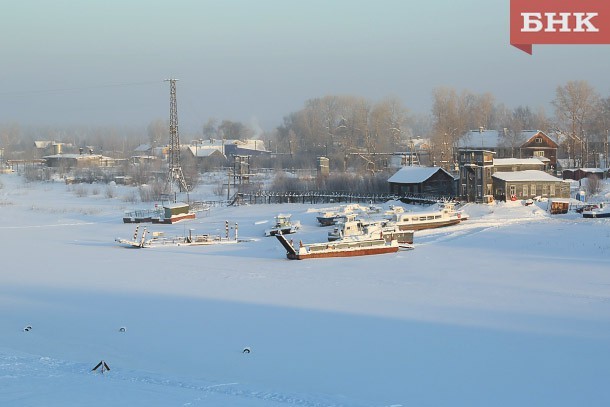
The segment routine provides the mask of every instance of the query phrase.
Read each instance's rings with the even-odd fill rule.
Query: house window
[[[546,196],[547,194],[548,196],[548,186],[547,184],[543,184],[542,189],[542,195]]]
[[[512,196],[516,196],[516,185],[510,185],[509,187],[510,193],[511,198]]]
[[[482,191],[482,185],[477,185],[477,197],[481,198],[483,196]]]
[[[493,184],[487,184],[486,191],[487,189],[486,195],[492,195],[493,189]]]
[[[534,157],[544,157],[545,155],[544,156],[544,151],[534,151]]]
[[[548,187],[550,187],[550,196],[555,196],[555,186],[556,185],[552,184]]]
[[[528,185],[523,185],[523,197],[527,197],[529,195],[528,192]]]
[[[536,184],[532,184],[530,188],[531,192],[531,195],[536,196],[537,189],[536,188]]]
[[[542,137],[536,137],[535,139],[535,143],[540,144],[542,143]]]

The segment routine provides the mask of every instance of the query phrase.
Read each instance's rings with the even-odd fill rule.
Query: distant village
[[[27,180],[63,179],[66,183],[108,183],[156,186],[147,199],[157,199],[166,192],[168,176],[180,175],[180,190],[193,190],[207,173],[223,174],[216,194],[230,200],[237,194],[264,195],[306,193],[380,195],[416,200],[452,200],[477,203],[544,198],[571,198],[586,189],[588,196],[599,192],[608,174],[608,122],[610,115],[610,98],[601,98],[585,81],[573,81],[558,87],[553,103],[556,116],[551,121],[543,113],[521,106],[511,110],[496,102],[490,94],[479,95],[442,88],[434,90],[432,114],[423,120],[411,115],[398,99],[389,98],[374,104],[357,97],[328,96],[307,101],[302,109],[285,117],[284,122],[268,135],[238,122],[209,120],[197,136],[178,136],[177,111],[172,112],[169,125],[159,120],[149,125],[147,142],[132,143],[141,137],[128,137],[110,129],[103,134],[47,132],[61,137],[28,142],[14,126],[0,126],[0,169],[22,172]],[[275,177],[272,183],[260,183],[260,175]],[[176,107],[175,80],[170,95]],[[578,191],[571,190],[574,181],[578,182]]]
[[[512,199],[524,200],[539,197],[570,198],[570,180],[595,179],[602,180],[608,177],[607,156],[600,155],[597,167],[583,167],[580,160],[560,158],[557,134],[550,135],[538,130],[523,131],[520,136],[522,142],[515,146],[506,146],[497,130],[471,130],[460,140],[460,144],[453,154],[451,167],[445,168],[432,160],[427,141],[423,139],[412,140],[413,151],[383,154],[383,160],[363,152],[346,159],[365,166],[345,169],[360,172],[363,177],[374,175],[386,179],[386,188],[374,192],[417,198],[436,197],[479,203]],[[116,158],[96,153],[95,147],[77,147],[70,144],[52,141],[35,141],[34,145],[38,158],[27,160],[1,158],[3,170],[35,173],[41,180],[58,174],[68,183],[111,182],[136,185],[149,182],[155,177],[162,181],[166,178],[169,147],[143,144],[136,147],[129,158]],[[245,190],[257,173],[282,172],[293,172],[294,177],[321,181],[332,175],[328,157],[318,156],[315,161],[315,169],[281,169],[263,166],[257,167],[252,163],[271,163],[279,157],[261,140],[211,140],[195,140],[179,146],[186,173],[210,171],[228,172],[235,193],[240,187]],[[320,182],[308,184],[314,189]],[[383,166],[378,169],[379,161]]]

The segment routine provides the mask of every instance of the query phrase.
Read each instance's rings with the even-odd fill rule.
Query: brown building
[[[526,171],[504,172],[497,172],[492,175],[493,183],[494,199],[498,200],[523,199],[528,199],[536,197],[559,198],[570,198],[570,183],[547,173],[542,171],[532,170],[524,170]]]
[[[542,131],[529,131],[521,133],[529,136],[526,140],[520,147],[520,158],[544,158],[548,159],[549,170],[555,170],[557,165],[557,154],[558,144]]]
[[[460,174],[459,179],[459,189],[458,193],[461,199],[471,202],[488,202],[492,201],[493,191],[492,175],[495,152],[487,150],[470,150],[466,149],[459,151],[458,161]]]
[[[389,178],[388,181],[391,193],[401,195],[405,194],[418,195],[455,196],[455,178],[443,168],[436,167],[405,166]]]

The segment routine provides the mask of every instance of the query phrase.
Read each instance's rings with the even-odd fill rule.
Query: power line
[[[47,94],[79,91],[96,89],[113,88],[121,87],[138,86],[154,84],[158,84],[161,82],[157,80],[158,81],[134,82],[112,84],[98,85],[78,87],[68,88],[47,89],[43,90],[16,91],[8,92],[0,92],[0,96],[18,96],[38,94]]]

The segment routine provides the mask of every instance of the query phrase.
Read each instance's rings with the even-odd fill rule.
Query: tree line
[[[561,136],[559,141],[567,155],[589,155],[588,146],[605,142],[610,128],[610,96],[602,97],[587,81],[575,80],[558,86],[550,101],[553,111],[550,115],[541,107],[522,105],[512,108],[496,100],[492,93],[478,93],[440,86],[432,91],[433,100],[430,112],[426,114],[413,113],[396,97],[389,97],[375,103],[362,97],[330,95],[307,100],[301,109],[287,114],[274,130],[263,132],[239,121],[208,119],[202,124],[200,134],[181,134],[182,143],[187,143],[195,139],[238,139],[259,138],[265,142],[267,149],[276,154],[273,160],[261,164],[285,168],[313,168],[319,155],[330,157],[331,170],[345,170],[356,167],[364,167],[374,161],[387,160],[388,155],[395,152],[408,152],[414,148],[414,140],[425,139],[432,157],[441,157],[459,145],[460,140],[469,130],[484,129],[497,130],[508,146],[514,144],[523,130],[540,130]],[[100,127],[42,128],[22,127],[14,123],[0,124],[0,146],[4,151],[4,158],[35,158],[33,140],[53,140],[72,143],[77,146],[95,146],[96,153],[106,153],[118,158],[127,158],[139,143],[147,142],[152,146],[166,145],[168,140],[168,126],[166,120],[158,119],[152,121],[144,131],[125,128]],[[23,156],[13,157],[18,152]]]

